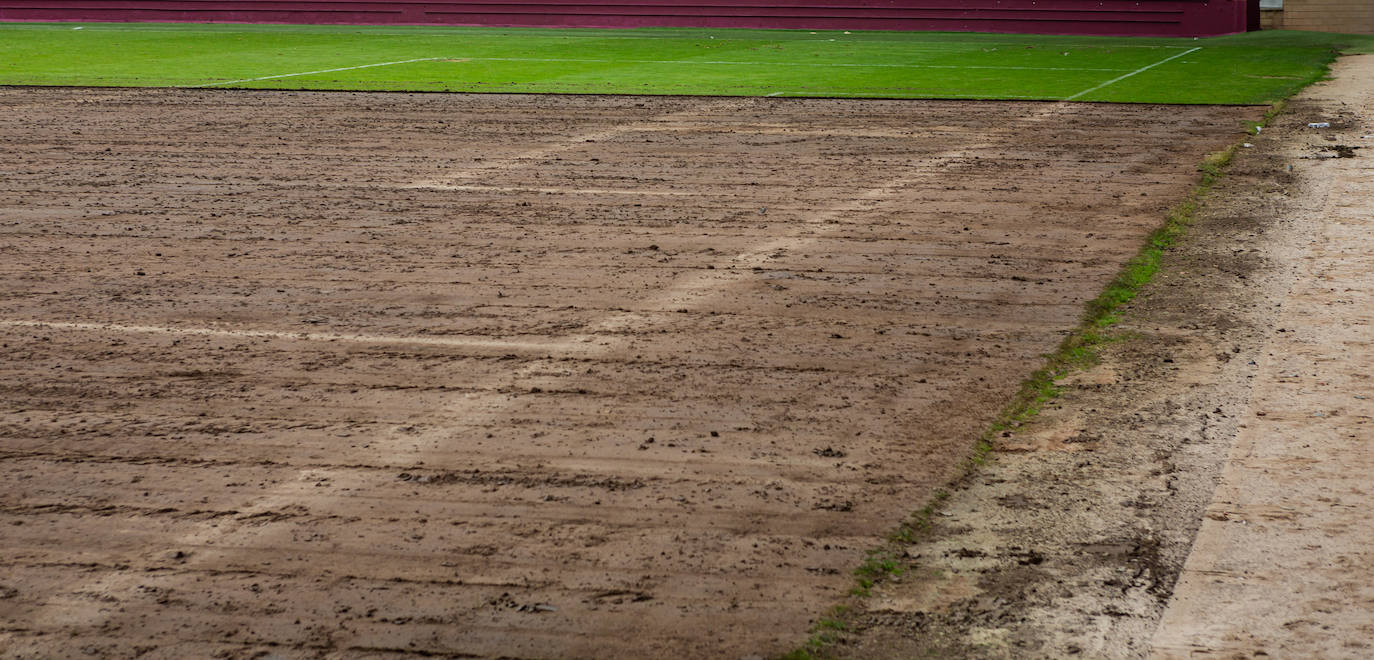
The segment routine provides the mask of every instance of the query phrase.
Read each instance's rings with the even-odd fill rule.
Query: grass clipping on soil
[[[1185,236],[1209,192],[1223,176],[1242,143],[1236,142],[1218,152],[1208,155],[1198,167],[1200,174],[1198,182],[1183,200],[1168,211],[1163,224],[1150,234],[1137,254],[1128,261],[1097,297],[1087,303],[1082,321],[1025,381],[991,426],[980,435],[955,482],[968,478],[989,459],[997,436],[1036,417],[1044,405],[1058,397],[1060,392],[1057,382],[1074,371],[1096,364],[1101,346],[1121,338],[1109,330],[1120,321],[1119,310],[1135,298],[1157,273],[1167,250]],[[857,584],[849,591],[852,598],[868,597],[873,587],[886,577],[901,574],[903,567],[900,558],[904,547],[920,541],[930,526],[931,519],[949,496],[949,491],[937,490],[927,505],[911,515],[892,532],[886,545],[869,551],[866,559],[854,572]],[[810,637],[798,648],[782,656],[781,660],[810,660],[824,656],[827,648],[839,639],[839,634],[848,630],[847,618],[853,609],[852,604],[840,604],[813,624]],[[1274,103],[1261,121],[1249,126],[1252,134],[1286,109],[1286,102]]]

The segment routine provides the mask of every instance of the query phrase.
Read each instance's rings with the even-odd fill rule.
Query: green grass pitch
[[[956,33],[674,29],[594,30],[384,26],[306,26],[213,24],[1,23],[0,28],[0,85],[148,86],[344,90],[721,95],[888,98],[1005,99],[1172,103],[1264,104],[1281,99],[1322,76],[1337,52],[1374,52],[1374,37],[1278,31],[1199,39],[1114,38]]]

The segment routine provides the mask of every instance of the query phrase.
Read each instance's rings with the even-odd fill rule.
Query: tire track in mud
[[[14,653],[90,649],[114,656],[157,634],[164,653],[244,652],[282,646],[358,655],[417,652],[518,657],[769,652],[795,643],[812,615],[844,590],[861,553],[937,486],[985,418],[1155,220],[1169,191],[1185,189],[1198,155],[1238,125],[1172,109],[1052,107],[1059,136],[1023,116],[1045,106],[995,103],[970,121],[964,104],[709,102],[681,99],[575,99],[130,92],[123,102],[82,105],[79,91],[52,94],[53,116],[5,130],[25,138],[15,188],[0,192],[0,229],[25,257],[2,304],[11,388],[0,421],[0,466],[28,482],[0,498],[0,517],[21,523],[2,549],[16,596],[0,603]],[[315,336],[417,338],[405,347],[299,341],[286,326],[329,327]],[[99,327],[230,328],[253,336],[101,332]],[[672,115],[672,131],[585,130],[611,116],[632,127]],[[634,182],[684,196],[602,194]],[[477,350],[486,341],[540,345],[531,353]],[[414,187],[460,173],[464,190]],[[1126,146],[1110,128],[1133,119],[1139,134]],[[130,274],[152,249],[169,258]],[[160,131],[126,130],[135,112]],[[1082,255],[1064,257],[1066,240],[1082,241]],[[117,146],[124,154],[113,166],[100,154]],[[558,147],[558,135],[595,139]],[[25,324],[81,323],[64,331]],[[98,547],[61,539],[106,538]]]

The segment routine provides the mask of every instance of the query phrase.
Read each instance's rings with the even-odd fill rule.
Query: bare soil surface
[[[0,105],[0,653],[7,657],[401,657],[743,657],[783,652],[802,640],[812,619],[843,597],[865,552],[947,481],[998,408],[1193,181],[1201,156],[1234,140],[1252,108],[727,99],[480,96],[4,88]]]
[[[1294,284],[1280,299],[1281,311],[1259,359],[1253,390],[1219,484],[1152,647],[1157,657],[1374,657],[1374,504],[1374,340],[1374,94],[1374,55],[1343,59],[1332,81],[1309,89],[1293,109],[1293,126],[1309,122],[1330,122],[1330,129],[1294,131],[1283,152],[1294,166],[1295,175],[1308,184],[1290,220],[1301,235],[1292,260]]]
[[[900,658],[936,655],[1019,658],[1106,657],[1369,657],[1374,639],[1370,469],[1374,419],[1370,313],[1374,288],[1374,192],[1366,149],[1374,148],[1374,57],[1342,59],[1334,81],[1307,90],[1238,154],[1227,176],[1211,194],[1184,242],[1168,252],[1162,271],[1129,308],[1099,365],[1065,379],[1063,395],[1037,419],[1001,438],[994,460],[955,488],[924,541],[907,549],[905,572],[862,603],[834,655],[858,658]]]

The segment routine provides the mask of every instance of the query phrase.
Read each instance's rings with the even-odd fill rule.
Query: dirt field
[[[0,89],[0,519],[0,654],[16,657],[253,657],[264,655],[524,657],[743,657],[783,652],[804,638],[810,621],[844,595],[864,554],[943,482],[1006,397],[1189,186],[1202,155],[1231,141],[1258,109],[1054,104]]]

